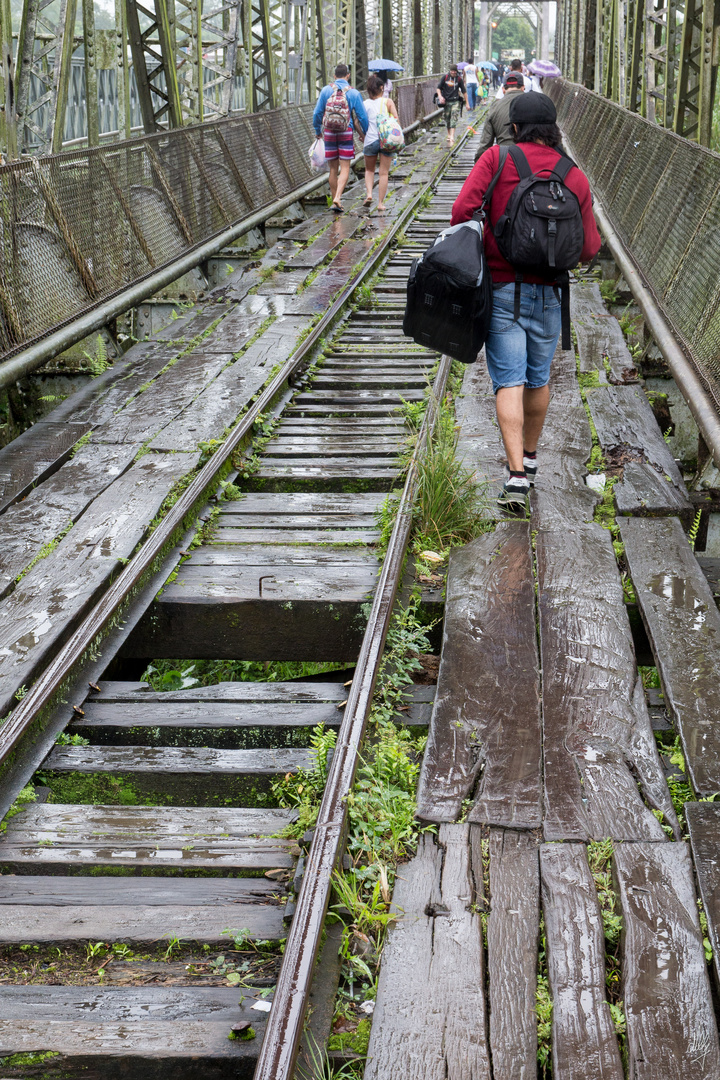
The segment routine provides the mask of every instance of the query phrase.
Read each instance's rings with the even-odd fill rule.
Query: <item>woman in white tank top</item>
[[[380,112],[387,109],[393,117],[398,118],[396,107],[392,100],[383,96],[384,84],[378,76],[370,75],[366,87],[369,96],[364,102],[369,124],[364,140],[366,198],[363,205],[368,207],[372,204],[375,172],[378,156],[380,157],[378,195],[378,204],[377,209],[382,212],[385,208],[384,202],[387,191],[389,170],[395,151],[381,149],[377,123]]]

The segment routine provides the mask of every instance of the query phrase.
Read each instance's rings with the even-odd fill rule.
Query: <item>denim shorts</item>
[[[495,394],[501,388],[517,386],[540,388],[549,382],[551,363],[561,331],[561,313],[560,304],[551,285],[521,284],[520,319],[514,320],[515,282],[510,282],[494,289],[490,330],[485,346],[488,369]]]
[[[379,154],[392,157],[396,152],[395,150],[381,149],[379,138],[370,143],[363,146],[363,154],[366,156],[376,156]]]

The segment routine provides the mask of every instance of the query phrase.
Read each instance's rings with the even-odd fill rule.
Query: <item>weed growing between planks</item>
[[[362,1004],[374,1001],[382,947],[392,918],[390,902],[397,864],[413,855],[421,828],[415,818],[417,781],[426,738],[394,722],[398,710],[406,708],[406,692],[414,674],[422,670],[417,656],[429,650],[426,629],[418,619],[418,596],[412,597],[409,606],[395,615],[388,634],[369,721],[365,749],[348,802],[348,869],[335,871],[335,900],[329,917],[344,921],[341,949],[342,971],[329,1048],[357,1053],[361,1059],[366,1055],[370,1024]],[[298,808],[299,820],[290,831],[299,836],[316,820],[327,771],[327,752],[335,744],[335,734],[317,727],[313,739],[315,768],[277,781],[272,790],[279,804]],[[347,1075],[362,1076],[363,1060],[356,1061],[357,1071]]]
[[[553,1004],[549,986],[547,955],[547,946],[544,919],[541,913],[539,928],[538,958],[536,992],[537,1035],[538,1041],[537,1057],[538,1065],[538,1077],[542,1080],[548,1080],[552,1075],[552,1020]]]
[[[614,1024],[624,1068],[627,1075],[628,1059],[625,1016],[622,1002],[621,939],[623,924],[619,901],[613,885],[611,864],[613,853],[613,842],[609,838],[602,841],[594,841],[588,844],[587,852],[589,865],[595,884],[603,925],[605,948],[606,996]]]
[[[221,660],[199,660],[155,659],[146,669],[141,679],[148,682],[153,691],[168,691],[190,688],[194,686],[212,686],[222,682],[284,682],[334,671],[343,671],[354,664],[330,662],[272,662]]]

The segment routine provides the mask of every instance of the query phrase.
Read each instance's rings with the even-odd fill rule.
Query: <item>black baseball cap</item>
[[[505,87],[514,88],[522,87],[524,90],[524,79],[521,72],[511,72],[505,79],[503,84]]]
[[[554,124],[557,120],[557,115],[554,103],[549,97],[542,93],[531,91],[520,95],[513,95],[509,111],[509,118],[511,122],[519,125],[528,124]]]

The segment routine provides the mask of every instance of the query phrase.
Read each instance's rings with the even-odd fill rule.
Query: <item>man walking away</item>
[[[548,407],[550,367],[561,329],[561,309],[552,278],[524,274],[520,284],[514,268],[501,255],[493,230],[521,179],[513,158],[509,153],[490,200],[489,224],[484,233],[487,265],[492,278],[494,299],[490,330],[485,346],[488,368],[496,398],[497,417],[507,456],[509,476],[498,498],[499,507],[512,512],[524,511],[529,492],[534,483],[538,465],[536,451]],[[569,161],[562,150],[554,103],[545,94],[513,94],[509,111],[516,143],[532,173],[550,177],[557,165]],[[480,206],[500,163],[500,146],[489,148],[474,166],[453,207],[452,225],[470,220]],[[591,260],[600,249],[601,241],[593,214],[589,184],[581,170],[573,165],[558,186],[559,198],[578,201],[584,233],[580,261]],[[515,294],[519,287],[519,315],[516,319]]]
[[[329,184],[332,197],[332,209],[338,213],[343,211],[341,199],[349,177],[350,166],[355,154],[353,142],[354,122],[364,137],[368,127],[368,119],[361,94],[351,87],[347,79],[349,72],[347,65],[339,64],[335,70],[335,81],[322,89],[313,114],[313,125],[317,137],[323,139],[325,147],[325,158],[329,165]]]
[[[518,73],[523,79],[524,91],[529,92],[532,88],[532,82],[529,76],[524,74],[522,61],[518,59],[512,59],[510,66],[510,73]],[[503,95],[504,83],[502,84],[495,97],[500,100]]]
[[[502,97],[493,101],[485,117],[480,144],[475,155],[476,163],[482,155],[495,141],[500,145],[508,145],[514,143],[513,132],[513,126],[509,118],[509,114],[512,98],[525,91],[522,74],[518,72],[511,72],[507,77],[504,84]]]
[[[451,64],[448,73],[444,75],[437,87],[439,104],[444,106],[444,118],[448,132],[446,144],[450,147],[454,145],[455,130],[460,116],[460,103],[464,100],[466,107],[468,103],[465,84],[459,74],[457,64]]]

